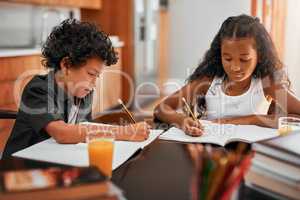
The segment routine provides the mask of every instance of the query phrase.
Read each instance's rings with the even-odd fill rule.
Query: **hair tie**
[[[260,23],[260,19],[258,17],[254,17],[254,21],[258,23]]]

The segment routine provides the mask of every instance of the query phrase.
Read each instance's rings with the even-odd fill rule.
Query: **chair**
[[[111,124],[120,125],[124,125],[132,123],[132,122],[129,116],[124,112],[118,112],[113,111],[106,113],[102,113],[98,115],[94,116],[93,122],[100,123]]]
[[[94,116],[93,120],[91,121],[98,123],[110,124],[115,125],[125,125],[133,123],[129,117],[125,112],[118,112],[112,111],[108,113],[103,113],[99,115]],[[160,121],[160,120],[153,118],[153,116],[145,115],[138,113],[132,112],[134,119],[138,122],[144,121],[148,123],[150,125],[152,129],[163,129],[165,130],[171,127],[167,124]]]
[[[17,111],[7,110],[1,110],[0,108],[0,119],[16,119],[17,115]]]
[[[5,145],[12,130],[15,120],[17,116],[17,111],[7,110],[1,110],[0,108],[0,158],[1,160],[3,150],[4,150]]]

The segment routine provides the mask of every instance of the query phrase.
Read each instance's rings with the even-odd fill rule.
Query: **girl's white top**
[[[213,119],[230,117],[251,115],[255,114],[256,115],[266,115],[270,106],[271,102],[266,99],[263,88],[261,79],[257,78],[252,78],[250,86],[248,90],[244,93],[238,96],[229,96],[225,94],[222,88],[222,83],[224,78],[215,77],[210,86],[207,92],[205,97],[206,103],[207,119]]]

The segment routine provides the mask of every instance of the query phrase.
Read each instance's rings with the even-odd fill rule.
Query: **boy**
[[[103,32],[98,30],[94,25],[72,19],[67,19],[58,26],[53,29],[42,49],[43,61],[43,65],[51,71],[46,75],[37,75],[28,83],[23,92],[17,118],[14,127],[6,145],[3,155],[5,157],[15,152],[52,137],[59,143],[73,143],[84,142],[90,125],[78,125],[79,122],[91,120],[92,98],[96,80],[100,75],[104,65],[111,65],[117,63],[117,56],[107,35]],[[149,130],[149,126],[143,122],[127,126],[109,126],[102,124],[97,125],[97,130],[100,130],[99,134],[107,134],[108,131],[113,134],[116,140],[121,140],[142,141],[148,138]]]

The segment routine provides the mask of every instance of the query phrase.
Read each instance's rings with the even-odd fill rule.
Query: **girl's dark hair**
[[[81,22],[75,19],[66,19],[59,26],[54,27],[52,31],[43,45],[42,50],[43,60],[42,62],[45,67],[54,69],[56,71],[60,69],[60,63],[63,58],[66,58],[69,66],[72,67],[79,67],[86,62],[88,58],[96,57],[100,59],[108,66],[116,63],[118,59],[111,42],[107,34],[100,30],[98,30],[96,26],[87,22]]]
[[[279,58],[274,45],[270,36],[264,27],[259,21],[259,19],[254,17],[242,14],[244,15],[235,16],[227,18],[223,23],[219,31],[213,40],[209,49],[206,53],[203,59],[195,70],[188,79],[189,82],[193,81],[199,78],[204,76],[211,77],[217,76],[218,77],[222,77],[226,74],[223,68],[221,57],[221,43],[223,39],[228,38],[243,38],[247,37],[254,38],[256,43],[256,47],[258,56],[257,66],[252,75],[253,77],[258,78],[263,78],[269,75],[273,75],[278,70],[283,68],[283,65]]]

